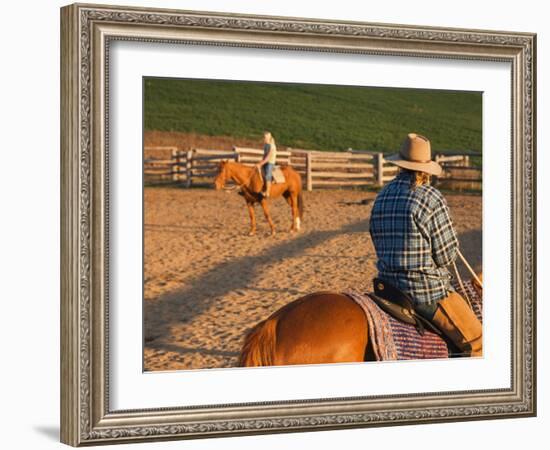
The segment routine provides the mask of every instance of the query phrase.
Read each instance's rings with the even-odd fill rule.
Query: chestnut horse
[[[275,232],[275,227],[270,215],[266,198],[262,195],[263,183],[263,178],[259,168],[255,166],[249,166],[236,162],[222,161],[219,166],[219,172],[214,183],[217,190],[223,189],[227,181],[232,180],[239,187],[248,207],[251,223],[249,235],[254,235],[256,231],[256,222],[254,210],[254,205],[259,202],[262,207],[265,217],[270,226],[272,236]],[[290,230],[292,232],[299,230],[303,216],[304,205],[302,193],[302,185],[300,176],[291,166],[283,166],[281,169],[285,177],[285,183],[272,183],[270,191],[270,198],[284,197],[291,208],[292,216],[292,224]]]
[[[356,302],[346,295],[332,292],[317,292],[302,297],[284,306],[249,331],[245,338],[238,365],[242,367],[353,362],[374,361],[374,355],[369,344],[368,323],[364,311]],[[481,295],[481,287],[472,279],[475,290]]]

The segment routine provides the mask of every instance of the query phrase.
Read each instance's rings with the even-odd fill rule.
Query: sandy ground
[[[298,234],[289,234],[290,211],[283,199],[271,200],[271,211],[279,232],[273,237],[268,235],[269,229],[258,206],[258,235],[247,237],[249,222],[244,200],[235,193],[221,192],[206,189],[146,188],[145,192],[144,305],[144,366],[146,371],[231,367],[236,364],[243,337],[248,329],[280,307],[302,295],[320,290],[343,290],[349,287],[367,289],[375,272],[375,253],[368,231],[368,220],[375,193],[356,191],[317,191],[304,194],[306,208],[302,231]],[[464,252],[478,270],[481,266],[481,196],[446,195]]]

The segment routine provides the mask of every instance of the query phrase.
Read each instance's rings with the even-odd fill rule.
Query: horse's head
[[[224,188],[225,184],[228,180],[229,179],[228,166],[228,162],[225,160],[219,163],[219,166],[218,173],[214,181],[214,185],[216,190],[220,190]]]

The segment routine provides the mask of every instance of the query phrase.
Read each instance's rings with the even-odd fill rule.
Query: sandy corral
[[[302,295],[320,290],[368,289],[375,272],[375,255],[368,231],[368,224],[374,193],[348,190],[305,192],[304,197],[306,207],[302,230],[297,234],[289,234],[290,212],[286,202],[280,199],[270,201],[272,214],[278,230],[275,237],[268,236],[269,229],[258,206],[258,234],[253,237],[247,236],[249,220],[243,199],[234,192],[218,192],[208,189],[145,188],[144,305],[144,366],[146,371],[235,367],[244,335],[248,329],[282,306]],[[464,253],[478,271],[481,267],[481,196],[446,194]]]

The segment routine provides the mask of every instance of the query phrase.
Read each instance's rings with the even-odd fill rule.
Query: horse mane
[[[262,192],[263,188],[263,178],[260,172],[256,167],[252,166],[248,166],[242,163],[238,162],[229,161],[225,164],[231,165],[235,170],[248,172],[252,172],[247,182],[242,186],[252,194],[258,194]]]
[[[253,192],[258,193],[262,192],[264,183],[263,178],[259,170],[255,168],[254,167],[254,171],[248,184],[249,189]]]

